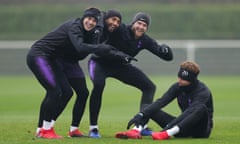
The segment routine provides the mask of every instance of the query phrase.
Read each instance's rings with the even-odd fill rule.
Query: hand
[[[143,118],[143,113],[139,113],[137,114],[128,122],[127,129],[128,129],[132,126],[130,125],[136,124],[134,125],[138,127],[140,125]]]
[[[170,47],[164,44],[163,45],[162,43],[161,48],[162,53],[169,53],[170,49]]]
[[[112,55],[114,59],[115,59],[123,63],[130,63],[132,60],[137,61],[137,59],[123,52],[116,49],[110,51],[110,55]]]
[[[100,39],[103,33],[103,32],[102,28],[98,27],[96,29],[95,27],[94,34],[94,38],[93,43],[95,44],[99,44],[100,43]]]
[[[173,59],[173,55],[172,51],[170,47],[164,44],[162,44],[162,46],[161,44],[159,48],[159,52],[158,56],[163,59],[167,61],[171,61]]]
[[[131,56],[126,56],[125,58],[125,62],[128,63],[130,63],[132,61],[139,61],[137,59]]]

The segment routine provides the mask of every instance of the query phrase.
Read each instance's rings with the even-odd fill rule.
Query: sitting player
[[[120,132],[116,134],[116,138],[127,138],[138,139],[142,138],[140,133],[143,127],[150,118],[157,123],[163,130],[159,132],[152,132],[151,136],[155,140],[163,140],[168,139],[173,136],[178,137],[209,138],[213,125],[213,105],[212,96],[211,92],[206,85],[197,78],[200,71],[198,66],[195,62],[185,61],[180,66],[178,74],[178,82],[174,83],[162,97],[158,99],[153,103],[145,108],[132,118],[129,122],[127,128],[129,129],[131,125],[135,124],[134,128],[128,131],[124,132]],[[182,112],[178,117],[173,116],[163,111],[161,109],[175,99],[177,98],[178,105]]]

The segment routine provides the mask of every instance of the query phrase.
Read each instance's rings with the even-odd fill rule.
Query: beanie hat
[[[149,27],[150,22],[151,24],[151,19],[150,15],[147,14],[142,12],[138,12],[133,18],[132,21],[131,25],[132,25],[137,21],[142,21],[145,22]]]
[[[97,20],[95,21],[98,21],[100,14],[101,13],[99,9],[95,8],[89,8],[85,10],[83,16],[83,18],[88,17],[93,17]]]
[[[106,13],[105,19],[107,19],[111,17],[118,17],[120,20],[121,22],[122,18],[121,13],[119,11],[115,10],[108,10]]]
[[[178,77],[182,79],[193,83],[194,82],[197,80],[197,77],[199,73],[195,73],[186,69],[180,68],[178,73]]]

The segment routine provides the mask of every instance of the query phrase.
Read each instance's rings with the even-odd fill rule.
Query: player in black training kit
[[[142,138],[140,134],[140,130],[150,118],[154,121],[162,128],[163,128],[161,132],[153,132],[151,135],[154,140],[163,140],[168,139],[173,136],[178,137],[209,138],[213,125],[213,101],[211,92],[207,86],[197,78],[200,71],[197,63],[189,61],[186,61],[180,64],[180,68],[178,74],[178,82],[174,83],[161,98],[158,99],[153,103],[142,110],[129,121],[127,128],[129,129],[133,123],[139,129],[132,129],[128,131],[124,132],[120,132],[116,134],[116,138],[128,138],[137,139]],[[182,113],[177,117],[171,115],[161,110],[164,107],[174,100],[176,98],[180,109]]]
[[[139,69],[131,64],[123,60],[116,59],[111,56],[103,56],[93,55],[89,61],[89,71],[90,77],[93,83],[93,89],[91,93],[90,100],[90,124],[97,129],[98,127],[97,123],[101,105],[102,97],[103,90],[105,86],[105,82],[107,77],[112,77],[117,79],[121,81],[126,84],[136,87],[142,91],[142,96],[140,104],[140,108],[141,110],[148,105],[152,103],[155,92],[156,87],[154,83]],[[131,57],[135,57],[139,52],[145,49],[164,60],[169,61],[173,59],[173,55],[171,50],[166,44],[160,45],[154,40],[145,34],[150,23],[150,16],[142,12],[136,14],[132,21],[131,25],[121,24],[117,31],[113,32],[109,38],[107,43],[113,46],[119,50],[131,56]]]
[[[97,43],[107,43],[111,37],[114,32],[118,29],[121,23],[122,17],[119,11],[112,9],[114,10],[109,10],[106,12],[102,12],[97,26],[96,27],[96,31],[98,31],[98,34],[96,38],[97,39]],[[93,101],[98,100],[94,98],[91,98],[90,111],[90,126],[89,137],[94,138],[100,138],[101,136],[98,131],[98,126],[92,120],[92,116],[96,115],[95,112],[95,105]],[[113,51],[113,50],[106,54],[107,56],[111,55],[111,58],[126,63],[135,58],[133,58],[130,56],[120,51],[117,50]],[[97,57],[100,55],[96,55],[92,57]]]
[[[53,129],[54,123],[57,118],[61,113],[65,107],[67,103],[73,94],[72,88],[81,96],[81,100],[77,101],[78,108],[83,108],[81,109],[74,109],[73,114],[76,120],[75,127],[79,124],[85,105],[88,93],[83,72],[78,64],[78,60],[82,60],[91,53],[96,53],[100,55],[105,54],[114,49],[112,46],[105,44],[90,44],[93,39],[94,35],[93,30],[97,23],[98,19],[100,15],[100,11],[95,8],[90,8],[85,10],[82,18],[78,18],[69,20],[65,22],[42,38],[34,43],[31,48],[27,56],[27,63],[29,67],[36,77],[40,83],[46,90],[46,95],[42,102],[40,109],[40,114],[39,118],[37,136],[43,138],[51,139],[58,138],[62,138],[62,136],[57,135]],[[71,79],[72,78],[78,78],[76,79]]]

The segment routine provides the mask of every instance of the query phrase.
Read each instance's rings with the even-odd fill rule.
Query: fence
[[[200,65],[201,69],[201,73],[207,75],[240,75],[240,68],[239,64],[240,60],[240,40],[159,40],[159,43],[165,43],[172,47],[174,55],[174,60],[170,62],[166,62],[161,60],[157,57],[146,51],[142,52],[137,56],[138,62],[134,62],[132,63],[141,69],[148,74],[156,75],[161,74],[175,74],[178,68],[179,63],[187,59],[195,61]],[[25,75],[30,73],[26,65],[26,55],[28,50],[34,41],[30,41],[0,41],[0,75],[10,75],[12,74]],[[80,66],[81,64],[86,74],[87,70],[87,59],[80,61]]]

